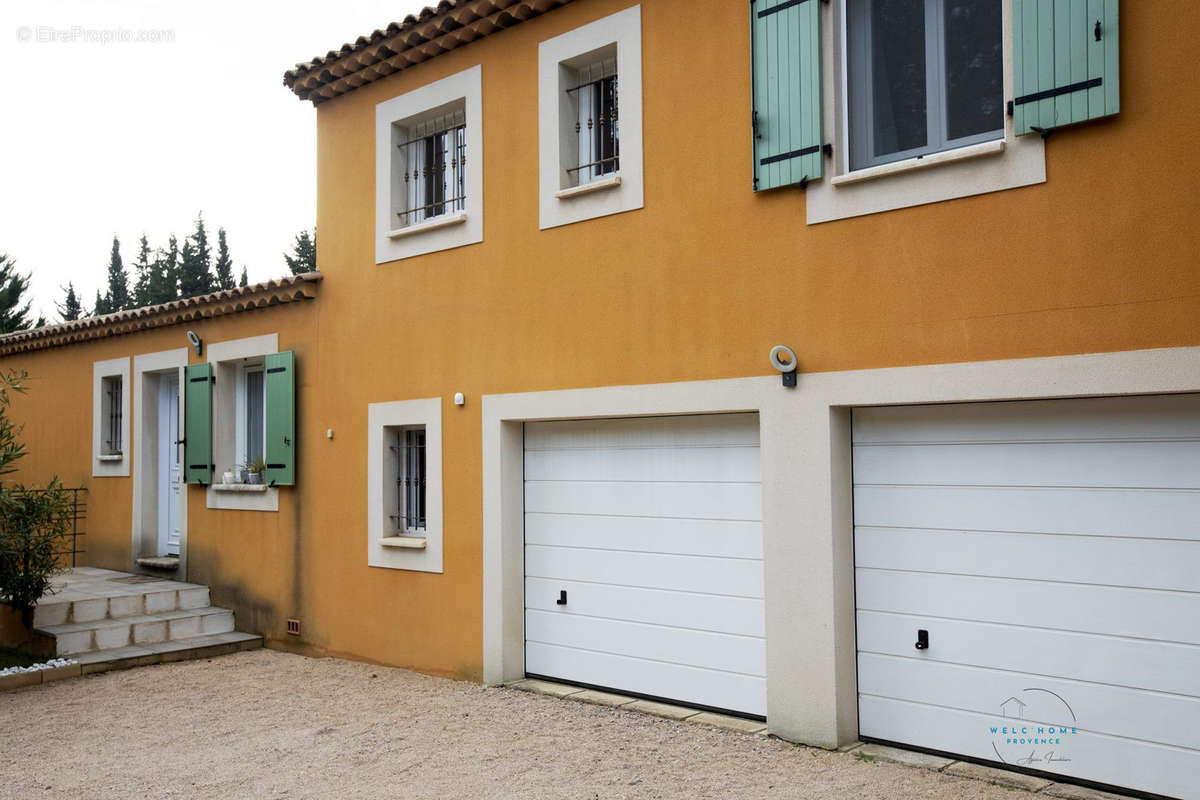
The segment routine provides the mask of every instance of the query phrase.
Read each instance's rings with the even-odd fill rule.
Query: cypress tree
[[[72,283],[70,281],[65,289],[65,296],[63,302],[56,305],[62,321],[65,322],[77,320],[85,316],[85,311],[77,296]]]
[[[244,287],[248,286],[248,274],[247,269],[243,267],[238,285],[240,287]]]
[[[135,273],[135,282],[133,294],[133,307],[141,307],[153,304],[150,288],[154,275],[155,263],[151,261],[147,237],[143,234],[140,239],[138,255],[134,265]]]
[[[118,237],[114,236],[112,246],[108,271],[108,290],[106,298],[106,305],[109,313],[126,310],[133,307],[128,285],[128,278],[122,262]]]
[[[292,254],[284,254],[284,259],[293,275],[315,271],[317,267],[316,262],[316,238],[315,229],[311,235],[306,228],[296,235]]]
[[[167,248],[158,250],[151,289],[152,304],[157,304],[169,302],[178,299],[179,267],[178,241],[176,235],[170,234]]]
[[[24,299],[29,287],[30,275],[17,273],[15,260],[5,254],[0,254],[0,334],[24,330],[45,325],[45,320],[40,317],[35,318],[31,316],[31,300]]]
[[[233,268],[227,244],[225,228],[218,229],[218,240],[217,255],[215,265],[216,289],[227,290],[234,288]]]
[[[111,312],[110,311],[107,299],[100,294],[99,290],[97,290],[94,306],[93,316],[102,316]]]
[[[195,231],[185,241],[180,253],[180,267],[179,288],[180,296],[185,298],[206,294],[214,290],[215,281],[211,272],[211,253],[202,216],[197,218]]]

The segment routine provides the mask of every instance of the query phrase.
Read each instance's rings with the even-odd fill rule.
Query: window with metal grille
[[[466,207],[466,176],[467,160],[465,110],[456,111],[402,126],[401,141],[396,145],[401,155],[392,161],[401,172],[401,183],[404,196],[400,209],[396,211],[396,228],[403,228],[446,214],[464,211]]]
[[[615,48],[607,48],[611,53],[576,70],[574,76],[576,83],[567,89],[569,107],[574,111],[577,154],[577,165],[566,169],[572,185],[583,185],[619,171],[620,139],[618,112],[618,81]]]
[[[424,535],[426,528],[426,432],[424,426],[401,428],[396,431],[395,443],[392,448],[397,460],[396,512],[392,517],[399,532],[405,535]]]
[[[102,377],[102,387],[103,397],[102,418],[104,425],[102,440],[102,455],[119,455],[123,452],[122,429],[122,377],[117,375]]]

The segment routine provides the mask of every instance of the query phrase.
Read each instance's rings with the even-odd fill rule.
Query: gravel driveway
[[[505,689],[496,689],[337,659],[313,659],[261,649],[208,660],[158,665],[58,682],[0,695],[0,798],[234,797],[275,798],[568,798],[584,800],[627,798],[984,798],[1028,796],[977,781],[792,745],[782,741]]]

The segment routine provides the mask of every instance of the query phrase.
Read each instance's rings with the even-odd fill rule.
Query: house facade
[[[1192,50],[1181,32],[1200,21],[1194,4],[1066,0],[919,1],[761,0],[748,4],[662,0],[458,0],[428,10],[289,71],[284,83],[317,107],[319,278],[198,301],[192,318],[163,310],[152,327],[63,327],[0,341],[4,365],[29,371],[32,390],[17,406],[33,450],[24,476],[89,486],[88,563],[122,570],[177,549],[179,576],[209,584],[214,597],[273,645],[494,683],[535,675],[765,718],[773,734],[830,748],[864,737],[1170,796],[1189,795],[1200,761],[1200,288],[1195,85],[1185,80]],[[185,436],[177,461],[164,447],[173,404]],[[262,455],[263,485],[223,474]]]

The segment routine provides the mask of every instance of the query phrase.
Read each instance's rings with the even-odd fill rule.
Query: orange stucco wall
[[[645,209],[544,231],[538,230],[537,42],[631,5],[628,0],[582,0],[321,105],[318,114],[318,262],[326,277],[317,300],[303,308],[258,312],[204,325],[207,341],[278,330],[282,346],[301,353],[300,486],[284,492],[278,515],[206,511],[199,489],[191,489],[189,579],[210,582],[217,601],[236,603],[239,625],[284,642],[283,617],[301,616],[309,648],[477,679],[481,660],[481,394],[768,375],[767,351],[778,342],[795,347],[805,372],[1200,344],[1200,228],[1195,133],[1200,127],[1200,84],[1189,80],[1200,6],[1180,0],[1122,4],[1123,110],[1116,118],[1056,133],[1048,143],[1046,184],[807,227],[803,193],[790,189],[755,196],[750,189],[750,79],[747,5],[715,0],[645,0],[643,7]],[[374,104],[477,64],[483,64],[485,242],[381,266],[374,263]],[[445,553],[443,575],[368,568],[365,556],[367,403],[429,397],[443,397]],[[173,329],[9,360],[35,374],[34,395],[23,404],[33,472],[88,479],[91,361],[179,346],[183,333]],[[88,541],[94,563],[115,566],[128,559],[129,480],[89,479],[94,487],[92,528],[115,531]],[[54,414],[31,398],[57,396]],[[461,409],[449,400],[457,390],[468,398]]]

